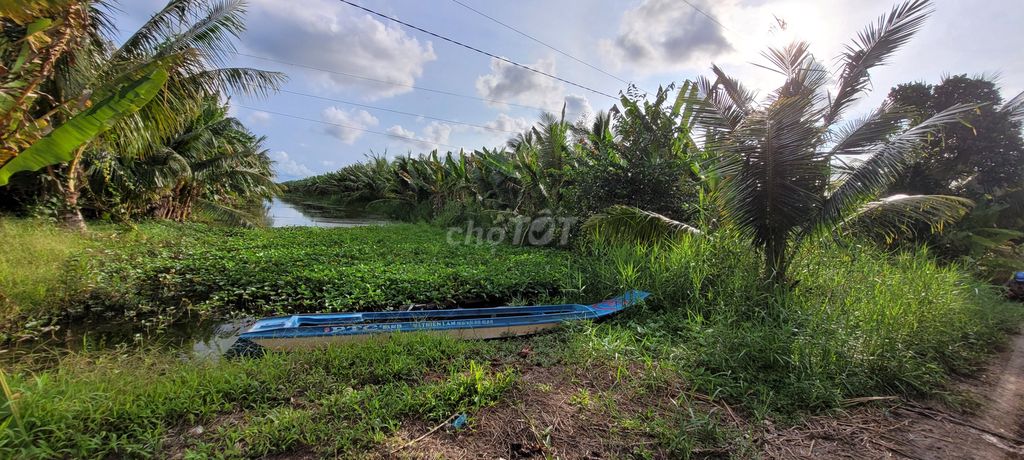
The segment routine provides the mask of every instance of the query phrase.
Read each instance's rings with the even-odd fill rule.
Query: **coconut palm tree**
[[[918,31],[932,10],[928,0],[908,0],[863,30],[839,58],[839,71],[832,72],[814,58],[807,43],[798,42],[781,49],[769,49],[764,53],[770,68],[785,78],[783,84],[759,103],[753,93],[716,66],[711,67],[716,79],[698,79],[699,96],[692,101],[699,127],[705,131],[704,148],[713,153],[716,172],[721,179],[720,201],[726,223],[749,236],[753,244],[763,251],[766,277],[776,282],[785,281],[788,261],[801,240],[810,236],[866,228],[856,224],[871,221],[867,229],[891,234],[912,229],[918,223],[927,222],[934,230],[963,216],[972,202],[949,196],[878,196],[912,160],[916,145],[975,106],[956,105],[907,130],[900,130],[901,109],[888,102],[862,118],[844,122],[843,117],[866,92],[870,84],[869,71],[885,62]],[[608,226],[623,222],[623,208],[587,222],[589,229],[608,232]],[[663,216],[637,212],[632,215],[644,223],[664,221]],[[674,232],[688,229],[674,224]],[[650,234],[649,224],[639,227]],[[834,90],[827,90],[833,80]]]
[[[253,69],[224,66],[233,48],[233,42],[244,30],[245,3],[241,0],[171,0],[118,47],[114,48],[108,10],[97,6],[103,3],[86,0],[55,0],[56,9],[40,10],[66,16],[80,11],[77,29],[69,36],[88,38],[76,40],[74,47],[68,46],[55,58],[44,57],[43,61],[55,70],[43,74],[37,92],[47,97],[35,97],[33,111],[46,114],[49,122],[60,122],[91,104],[93,100],[101,100],[158,68],[168,72],[168,77],[156,98],[136,112],[122,118],[106,133],[75,151],[65,171],[50,171],[55,183],[65,202],[64,220],[70,227],[85,228],[78,202],[83,183],[81,179],[90,155],[104,153],[138,157],[152,153],[177,134],[204,110],[207,98],[224,94],[263,96],[276,89],[285,80],[282,74]],[[58,29],[57,38],[61,37],[64,29]]]
[[[190,218],[197,211],[214,219],[238,224],[257,225],[262,221],[262,213],[252,211],[262,208],[262,202],[281,192],[272,179],[271,160],[262,146],[264,139],[249,132],[239,120],[227,116],[227,107],[213,98],[208,98],[206,108],[175,136],[152,153],[142,158],[112,155],[96,159],[88,170],[92,190],[102,193],[111,207],[120,206],[119,213],[128,217],[142,213],[158,218],[180,221]]]

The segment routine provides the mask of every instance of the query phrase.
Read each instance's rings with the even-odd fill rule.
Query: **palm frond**
[[[958,121],[962,114],[977,108],[978,104],[959,104],[940,112],[928,119],[869,150],[870,157],[848,171],[843,171],[836,181],[837,185],[832,193],[826,198],[819,222],[811,226],[823,225],[827,227],[840,220],[844,210],[880,192],[885,187],[894,182],[915,157],[920,143],[936,133],[945,124]]]
[[[157,47],[158,51],[156,57],[160,57],[178,52],[184,49],[193,49],[201,53],[207,63],[215,66],[223,64],[234,49],[232,39],[237,39],[245,29],[245,4],[243,0],[229,0],[213,1],[207,0],[198,14],[198,20],[190,24],[187,29],[171,36]]]
[[[702,76],[697,78],[696,85],[698,90],[695,94],[691,94],[687,102],[693,109],[693,118],[695,122],[706,129],[719,130],[728,130],[735,129],[752,108],[753,104],[754,93],[745,89],[735,80],[727,76],[719,68],[714,67],[719,75],[714,82]],[[724,81],[729,87],[722,87]]]
[[[253,97],[266,97],[277,91],[288,79],[287,75],[283,73],[250,68],[216,68],[198,72],[186,78],[187,83],[194,83],[198,86],[207,88],[212,93],[220,92],[228,94],[236,94]]]
[[[786,76],[786,80],[783,85],[773,92],[769,102],[792,97],[805,97],[810,99],[816,104],[823,98],[819,90],[829,81],[830,75],[826,68],[818,62],[810,52],[810,45],[806,42],[795,42],[781,49],[769,48],[763,55],[781,74]]]
[[[197,212],[201,217],[214,222],[225,223],[231,225],[250,227],[261,227],[266,225],[266,215],[260,210],[248,210],[230,206],[219,201],[206,199],[200,199],[195,203]]]
[[[187,20],[189,14],[197,9],[205,0],[170,0],[163,8],[152,16],[129,37],[111,56],[111,61],[117,62],[134,60],[149,53],[167,40],[167,38],[175,34],[180,24]]]
[[[1024,92],[1021,92],[1005,103],[999,108],[1000,111],[1008,114],[1013,121],[1020,122],[1024,122]]]
[[[829,157],[861,155],[871,153],[871,149],[884,142],[900,128],[900,122],[905,118],[905,112],[896,108],[892,102],[887,100],[882,105],[866,116],[832,128],[829,132],[827,141],[833,144],[829,153]]]
[[[698,235],[703,234],[699,229],[659,214],[632,207],[617,205],[591,217],[583,225],[583,230],[589,233],[595,239],[612,243],[654,243],[674,240],[684,235]]]
[[[745,114],[750,112],[755,101],[756,96],[755,92],[746,88],[737,80],[726,74],[721,68],[716,65],[712,65],[712,71],[716,76],[715,86],[721,87],[732,103],[741,113]]]
[[[974,205],[972,201],[961,197],[938,195],[895,195],[864,204],[846,217],[836,228],[841,231],[865,234],[883,237],[890,242],[902,236],[910,236],[926,225],[932,232],[939,232],[945,226],[956,222],[964,217]]]
[[[791,98],[777,102],[762,112],[757,112],[747,117],[739,127],[722,140],[723,154],[719,159],[718,173],[725,178],[723,199],[729,211],[729,221],[741,231],[750,233],[758,246],[788,237],[792,229],[802,224],[820,207],[820,196],[825,185],[824,180],[827,175],[827,161],[816,152],[819,134],[815,109],[808,98]]]
[[[842,68],[837,90],[824,119],[825,126],[829,126],[839,118],[844,110],[851,106],[870,85],[870,70],[875,67],[884,64],[891,55],[912,38],[932,12],[930,0],[908,0],[894,7],[890,13],[879,18],[877,22],[866,27],[851,44],[847,45],[840,58]]]

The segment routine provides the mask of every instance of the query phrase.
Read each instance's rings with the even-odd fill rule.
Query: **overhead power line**
[[[279,112],[267,110],[239,104],[236,106],[248,109],[267,113],[279,116],[328,125],[340,127],[383,136],[411,141],[422,144],[442,146],[454,149],[460,149],[460,147],[449,144],[441,143],[378,131],[342,124],[330,122]]]
[[[688,5],[700,14],[704,16],[716,24],[723,29],[729,31],[729,29],[716,18],[695,5],[689,0],[681,0]]]
[[[290,94],[329,101],[360,107],[404,115],[424,118],[453,124],[463,125],[490,131],[514,134],[519,133],[516,131],[509,131],[482,125],[442,118],[421,114],[397,110],[354,102],[322,96],[281,89],[280,92]]]
[[[549,112],[557,112],[557,110],[553,110],[541,107],[515,103],[508,101],[480,97],[452,92],[444,90],[429,88],[385,80],[329,69],[322,68],[278,59],[244,53],[227,49],[222,50],[235,55],[291,66],[308,69],[368,81],[395,86],[403,87],[456,97],[471,99],[479,101],[512,106]]]
[[[453,2],[473,12],[523,36],[554,51],[620,82],[628,85],[633,83],[608,72],[547,43],[500,20],[476,9],[459,0],[450,0]]]
[[[405,26],[456,45],[490,57],[512,65],[547,77],[593,93],[598,94],[613,99],[618,98],[609,94],[548,73],[491,53],[461,42],[411,24],[354,3],[347,0],[337,0],[339,1],[374,15]]]

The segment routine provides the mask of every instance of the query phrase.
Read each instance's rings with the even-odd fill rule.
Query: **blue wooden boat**
[[[440,333],[462,338],[486,339],[534,334],[555,327],[564,322],[578,320],[596,320],[609,316],[641,301],[650,295],[646,292],[633,290],[621,296],[590,305],[572,304],[532,306],[511,306],[483,308],[408,311],[316,314],[303,314],[261,319],[239,337],[234,348],[237,353],[250,348],[276,350],[312,349],[329,345],[364,340],[376,334],[422,331]]]

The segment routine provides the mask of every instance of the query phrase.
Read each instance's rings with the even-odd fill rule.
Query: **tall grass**
[[[0,323],[7,322],[24,313],[34,313],[58,308],[68,294],[66,287],[68,263],[72,261],[72,256],[92,244],[90,236],[62,229],[49,222],[20,219],[0,218],[0,240],[4,248],[3,257],[0,257]]]
[[[730,398],[757,413],[801,411],[835,407],[845,398],[880,395],[936,395],[942,392],[950,374],[968,372],[1023,318],[1019,307],[1007,303],[992,289],[974,280],[957,267],[939,265],[924,250],[889,254],[872,245],[814,243],[805,245],[794,262],[793,273],[799,281],[789,290],[761,284],[757,255],[739,240],[721,232],[714,238],[690,238],[673,245],[612,247],[599,245],[589,249],[604,263],[592,263],[591,288],[608,292],[637,287],[655,293],[648,303],[620,321],[597,325],[581,335],[576,347],[599,359],[610,354],[671,364],[700,390]]]

